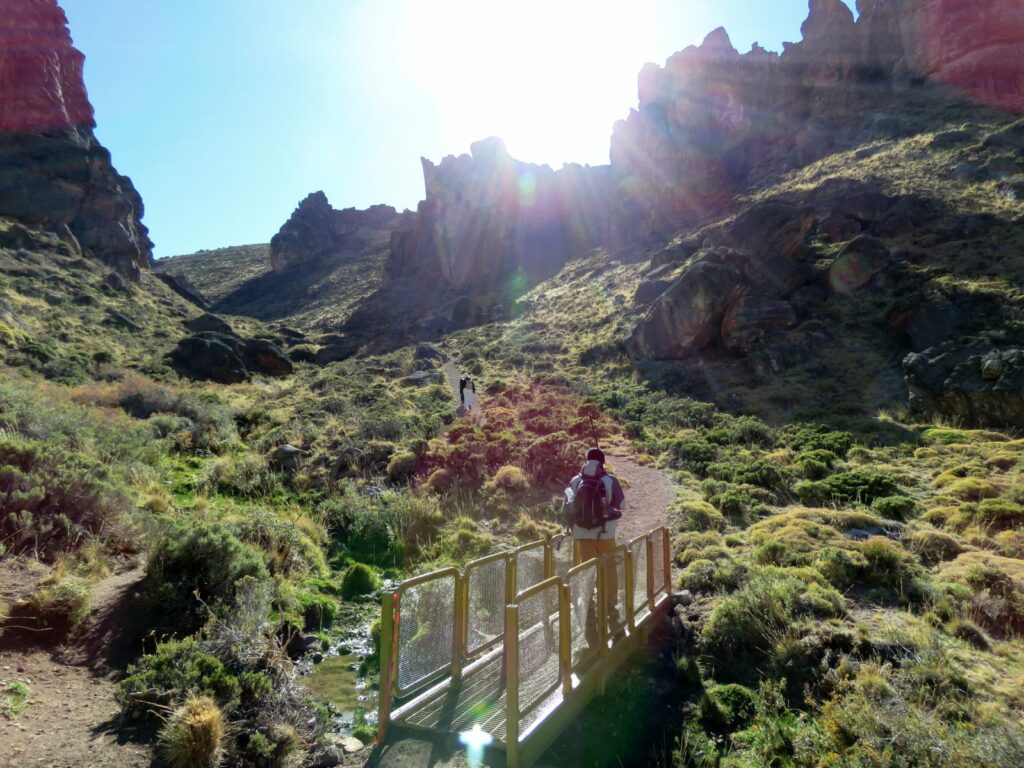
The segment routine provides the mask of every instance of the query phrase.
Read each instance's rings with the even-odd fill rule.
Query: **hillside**
[[[424,198],[416,211],[334,209],[322,192],[305,197],[271,243],[217,249],[151,262],[139,196],[96,141],[80,61],[56,0],[9,0],[0,38],[20,41],[0,63],[0,94],[19,106],[0,117],[0,141],[15,175],[0,168],[0,744],[0,764],[304,767],[374,765],[382,587],[559,532],[561,488],[596,442],[626,486],[628,529],[668,519],[674,565],[672,610],[640,653],[545,753],[539,766],[1014,768],[1024,763],[1024,123],[1021,12],[1015,2],[993,1],[984,13],[952,0],[861,1],[857,20],[839,0],[812,0],[802,40],[780,53],[736,51],[724,30],[640,73],[638,108],[614,127],[609,166],[552,169],[512,158],[497,137],[474,143],[469,154],[423,161]],[[398,750],[387,757],[403,767],[465,764],[460,747],[444,743],[422,760]],[[458,406],[452,384],[460,371],[473,375],[479,393],[471,411]],[[940,6],[957,23],[927,24]]]

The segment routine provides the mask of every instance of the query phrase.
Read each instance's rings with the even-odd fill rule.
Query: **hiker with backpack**
[[[616,546],[615,536],[617,521],[621,518],[625,497],[619,481],[604,469],[605,457],[600,448],[594,447],[588,450],[585,463],[579,474],[573,477],[565,491],[566,505],[566,525],[571,528],[574,545],[574,564],[578,564],[600,556]],[[607,599],[605,613],[609,620],[610,634],[614,634],[622,627],[623,622],[616,609],[618,586],[617,571],[613,568],[606,572]],[[588,610],[588,636],[593,614]]]

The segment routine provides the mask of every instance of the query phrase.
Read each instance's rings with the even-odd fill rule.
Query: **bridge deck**
[[[389,726],[418,732],[460,734],[477,728],[492,737],[492,747],[505,751],[508,766],[529,766],[595,694],[602,692],[607,679],[643,641],[656,613],[668,604],[670,579],[667,530],[658,529],[602,557],[558,574],[550,554],[528,584],[516,576],[515,553],[487,558],[469,565],[464,573],[451,569],[410,580],[384,601],[380,730],[382,740]],[[480,595],[486,595],[489,603],[507,601],[499,635],[470,626],[472,616],[492,629],[498,624],[493,609],[482,612]],[[499,570],[507,564],[503,586],[496,582],[474,594],[476,565]],[[595,605],[619,606],[626,621],[614,634],[603,616],[595,620]],[[489,635],[496,644],[468,653],[475,645],[469,638]],[[536,554],[537,543],[523,548]]]

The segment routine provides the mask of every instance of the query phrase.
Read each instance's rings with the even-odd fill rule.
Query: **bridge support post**
[[[663,565],[665,584],[665,590],[667,595],[671,596],[672,592],[671,558],[669,537],[666,529],[662,529],[662,552],[664,567]]]
[[[505,667],[506,717],[506,768],[519,768],[519,649],[518,641],[519,619],[519,607],[515,604],[507,604],[505,610],[505,632],[504,645]]]
[[[563,701],[567,701],[572,692],[572,649],[571,636],[572,632],[570,608],[571,597],[569,587],[563,583],[559,588],[559,650],[560,672],[562,683]]]
[[[394,666],[395,652],[394,643],[397,629],[396,614],[398,609],[396,592],[386,590],[382,595],[382,608],[380,633],[380,658],[381,680],[379,692],[378,729],[377,744],[383,743],[390,720],[390,712],[395,671]]]

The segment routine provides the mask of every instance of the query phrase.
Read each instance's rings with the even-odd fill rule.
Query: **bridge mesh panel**
[[[430,581],[413,586],[402,591],[399,604],[399,621],[396,682],[399,695],[405,695],[451,666],[453,659],[454,607],[456,587],[455,574],[446,574]]]
[[[559,639],[558,582],[519,602],[519,710],[524,713],[543,700],[560,682],[559,653]]]
[[[641,620],[648,614],[647,573],[647,541],[646,537],[631,544],[630,549],[632,554],[633,572],[633,605],[636,622]]]
[[[651,533],[651,537],[653,545],[653,564],[654,594],[656,598],[660,595],[665,592],[665,586],[664,557],[663,552],[664,540],[666,532],[663,530],[658,530]]]
[[[572,565],[574,544],[570,536],[563,536],[559,539],[556,539],[552,545],[552,556],[554,568],[554,575],[559,577],[565,580],[568,572]]]
[[[471,565],[467,570],[468,590],[468,622],[467,655],[471,656],[484,649],[501,638],[504,630],[504,613],[506,598],[507,562],[503,559],[498,559],[476,566]]]
[[[596,605],[597,573],[597,563],[593,563],[572,574],[567,583],[569,590],[570,629],[573,669],[590,655],[589,650],[597,647]],[[594,643],[588,643],[588,622],[590,626],[589,632]]]
[[[545,580],[545,547],[543,543],[539,543],[516,553],[516,593],[521,592]]]
[[[621,622],[625,623],[627,619],[625,601],[625,591],[626,587],[625,576],[625,547],[618,547],[604,559],[604,565],[608,572],[606,576],[606,584],[608,580],[608,575],[614,572],[614,592],[609,591],[609,602],[614,609],[613,613],[617,613]],[[611,628],[608,633],[611,635]]]

